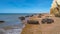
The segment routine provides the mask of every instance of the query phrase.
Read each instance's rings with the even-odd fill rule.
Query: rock
[[[42,19],[41,23],[42,21],[42,24],[45,24],[47,21],[47,24],[50,24],[54,22],[54,20],[53,19],[45,18],[46,19]]]
[[[50,24],[54,22],[54,20],[52,19],[47,19],[47,24]]]
[[[27,23],[30,24],[39,24],[39,22],[37,21],[32,20],[28,20]]]
[[[33,17],[33,15],[30,15],[30,17]]]
[[[60,0],[53,0],[53,2],[51,6],[50,13],[51,14],[56,16],[57,14],[59,18],[60,14]]]
[[[43,16],[39,15],[38,18],[41,18]]]
[[[24,17],[28,17],[30,16],[26,16]]]
[[[25,20],[25,17],[22,16],[18,18],[21,20]]]
[[[0,23],[4,23],[6,21],[0,21]]]
[[[41,23],[42,21],[42,24],[44,24],[46,23],[46,19],[42,19]]]

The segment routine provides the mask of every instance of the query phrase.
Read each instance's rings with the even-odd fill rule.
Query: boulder
[[[39,24],[39,22],[34,20],[28,20],[27,23],[30,24]]]
[[[21,20],[25,20],[25,17],[22,16],[18,18]]]

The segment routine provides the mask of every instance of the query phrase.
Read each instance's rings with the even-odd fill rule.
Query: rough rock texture
[[[53,0],[52,4],[51,5],[50,14],[53,14],[54,15],[59,13],[60,14],[59,12],[60,8],[60,0]],[[56,2],[57,2],[57,3],[56,4]],[[59,8],[59,9],[58,10],[58,8]]]

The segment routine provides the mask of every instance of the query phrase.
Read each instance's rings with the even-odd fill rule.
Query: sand
[[[44,16],[42,18],[38,18],[34,16],[34,17],[29,18],[32,19],[33,18],[35,20],[39,21],[40,24],[39,25],[33,25],[33,24],[25,24],[25,27],[22,30],[21,34],[60,34],[60,18],[56,17],[53,16],[53,17],[50,18],[54,19],[54,23],[51,24],[43,24],[41,22],[42,19],[45,18]],[[35,17],[35,18],[34,17]]]

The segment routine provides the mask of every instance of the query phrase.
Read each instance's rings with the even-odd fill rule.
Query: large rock
[[[34,25],[39,24],[39,22],[34,20],[28,20],[27,23],[30,24],[36,24]]]
[[[60,15],[59,11],[60,9],[60,0],[53,0],[53,2],[51,6],[50,13],[50,14],[55,15],[57,14]]]
[[[25,17],[22,16],[18,18],[21,20],[25,20]]]

